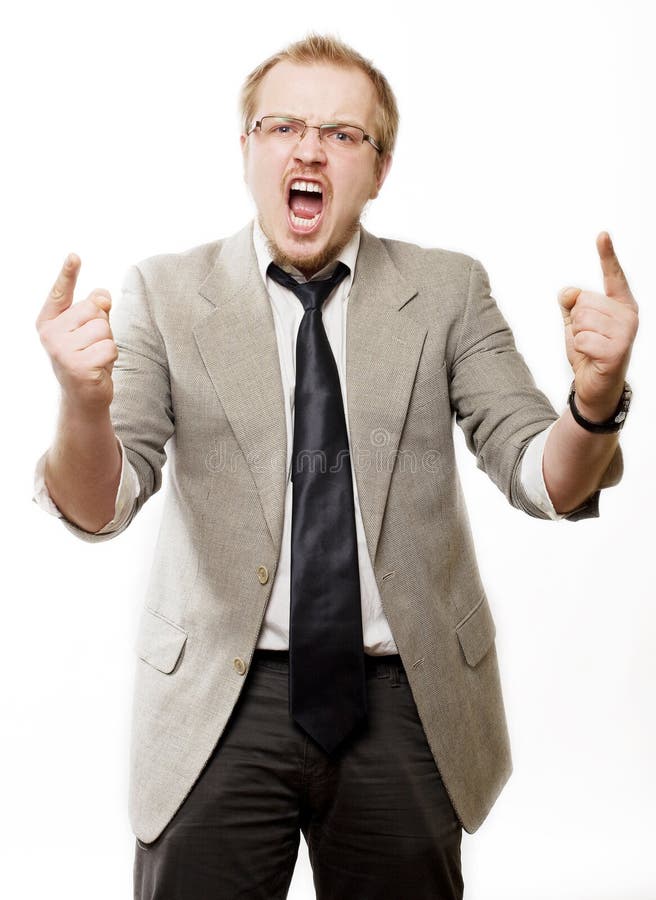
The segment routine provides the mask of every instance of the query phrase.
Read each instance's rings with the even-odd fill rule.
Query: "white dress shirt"
[[[288,649],[289,643],[292,484],[290,476],[293,440],[296,338],[304,310],[300,301],[292,292],[267,277],[267,269],[271,260],[265,237],[257,221],[254,222],[253,239],[259,270],[271,302],[279,355],[285,408],[287,439],[287,478],[281,553],[269,601],[257,644],[257,648]],[[367,546],[360,508],[353,464],[351,459],[360,578],[363,632],[365,652],[372,655],[394,654],[398,652],[383,610]],[[351,271],[322,306],[323,323],[338,369],[346,418],[347,433],[350,439],[346,390],[346,329],[349,297],[359,249],[360,235],[359,229],[338,257]],[[551,519],[564,518],[555,511],[545,486],[542,467],[543,450],[551,426],[531,439],[522,461],[521,480],[528,497]],[[97,534],[107,534],[119,528],[127,519],[140,488],[136,472],[129,462],[119,438],[122,457],[122,470],[116,498],[114,517]],[[44,479],[46,451],[37,462],[33,501],[54,516],[64,517],[48,494]],[[331,273],[338,261],[334,261],[312,277],[325,278]],[[298,270],[288,266],[287,271],[302,283],[307,280]]]

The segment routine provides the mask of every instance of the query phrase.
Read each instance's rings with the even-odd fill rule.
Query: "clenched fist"
[[[96,289],[84,300],[73,304],[73,295],[81,263],[76,254],[69,254],[36,320],[36,326],[42,343],[49,355],[57,378],[67,400],[80,410],[95,412],[109,407],[113,396],[112,370],[119,353],[109,324],[109,311],[111,307],[111,296],[107,290]]]

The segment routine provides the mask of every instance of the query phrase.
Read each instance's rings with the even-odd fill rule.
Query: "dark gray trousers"
[[[221,738],[194,787],[159,837],[148,846],[137,841],[134,865],[134,899],[139,900],[281,900],[287,897],[302,832],[307,842],[317,900],[429,900],[461,900],[463,892],[460,857],[461,827],[432,758],[399,655],[367,659],[368,718],[332,759],[290,719],[288,708],[288,653],[256,650],[242,693]]]

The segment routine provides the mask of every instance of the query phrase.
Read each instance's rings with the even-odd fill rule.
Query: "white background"
[[[516,772],[480,831],[462,839],[467,900],[653,900],[656,894],[654,761],[656,757],[654,590],[654,320],[654,43],[648,2],[401,2],[393,7],[367,2],[233,4],[64,0],[15,4],[1,28],[3,320],[2,348],[3,590],[0,731],[3,812],[0,819],[3,895],[14,900],[37,897],[106,900],[131,897],[132,838],[126,814],[128,741],[134,637],[161,510],[162,493],[154,498],[120,539],[96,545],[82,543],[30,502],[34,461],[52,440],[59,389],[33,326],[35,317],[67,251],[82,256],[79,299],[98,285],[117,293],[127,265],[155,253],[181,250],[237,231],[253,213],[241,176],[237,96],[241,80],[261,59],[312,29],[335,33],[383,68],[397,93],[403,120],[393,169],[380,197],[366,214],[365,225],[375,233],[468,253],[481,260],[537,382],[562,410],[570,379],[556,294],[566,284],[602,290],[595,236],[608,229],[643,312],[630,372],[636,397],[622,440],[626,463],[623,483],[602,494],[600,519],[576,523],[535,521],[510,508],[460,444],[463,477],[482,570],[497,624],[498,645]],[[301,900],[315,896],[303,840],[289,897]]]

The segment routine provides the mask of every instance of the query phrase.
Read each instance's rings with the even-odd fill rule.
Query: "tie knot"
[[[306,312],[312,309],[320,309],[323,303],[337,286],[350,272],[349,267],[339,261],[333,274],[327,279],[299,283],[289,274],[272,262],[268,268],[267,273],[274,281],[292,291],[301,302]]]

